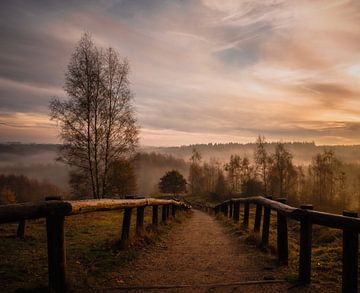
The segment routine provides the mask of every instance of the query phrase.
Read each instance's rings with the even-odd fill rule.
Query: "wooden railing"
[[[169,218],[171,213],[174,218],[178,209],[188,209],[192,207],[187,204],[179,201],[152,198],[132,199],[112,199],[90,200],[62,201],[60,198],[50,197],[45,201],[41,202],[3,205],[0,206],[0,223],[9,223],[19,221],[19,227],[18,232],[24,233],[25,220],[32,219],[46,218],[47,243],[48,257],[48,272],[49,288],[50,292],[63,292],[67,291],[66,272],[66,251],[64,231],[64,225],[65,217],[85,213],[101,211],[119,210],[120,209],[124,210],[124,214],[121,233],[120,246],[124,248],[128,245],[132,212],[135,207],[137,209],[136,216],[136,233],[141,234],[144,224],[144,211],[145,207],[152,207],[152,225],[158,226],[158,216],[159,206],[162,206],[161,222],[166,222]]]
[[[268,245],[269,241],[271,210],[276,211],[277,229],[277,251],[279,263],[287,265],[288,261],[288,218],[293,219],[300,222],[300,248],[299,257],[298,280],[303,283],[310,283],[311,279],[311,259],[312,237],[312,225],[315,224],[332,228],[340,229],[343,231],[342,274],[342,292],[347,293],[358,292],[358,234],[360,231],[360,220],[355,212],[344,211],[343,215],[339,215],[315,211],[312,205],[302,205],[299,209],[285,204],[287,199],[280,199],[272,200],[272,197],[252,197],[248,198],[235,198],[226,201],[214,207],[215,214],[222,213],[227,217],[232,218],[234,222],[239,222],[240,218],[240,205],[244,205],[243,225],[249,226],[250,205],[256,205],[254,224],[253,228],[255,232],[260,232],[261,224],[262,219],[262,226],[261,241],[264,246]]]

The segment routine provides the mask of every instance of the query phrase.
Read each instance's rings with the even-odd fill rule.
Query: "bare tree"
[[[201,154],[194,148],[191,155],[190,160],[189,180],[190,194],[195,195],[201,195],[203,192],[203,182],[204,184],[203,170],[201,164]]]
[[[129,65],[126,59],[122,60],[117,52],[113,48],[108,48],[105,53],[103,63],[104,67],[102,79],[104,88],[104,110],[102,113],[102,120],[105,124],[105,141],[102,145],[102,150],[104,166],[102,174],[102,191],[105,196],[107,193],[107,187],[109,167],[112,162],[122,159],[124,154],[133,153],[138,140],[138,131],[131,102],[133,95],[129,87]]]
[[[269,168],[271,164],[271,158],[268,154],[265,147],[266,144],[265,137],[259,135],[256,142],[256,149],[254,155],[255,162],[258,173],[262,181],[264,190],[264,195],[267,196],[268,194],[268,178]]]
[[[227,178],[229,186],[229,190],[232,194],[239,193],[241,185],[240,184],[241,176],[240,172],[241,172],[240,166],[241,164],[241,160],[240,156],[235,154],[230,156],[230,161],[224,165],[225,172],[226,170],[227,172]]]
[[[78,44],[69,63],[65,78],[65,90],[69,97],[69,100],[61,101],[57,98],[52,99],[50,106],[50,117],[57,122],[60,128],[60,137],[63,143],[60,149],[59,159],[70,165],[78,172],[86,176],[91,186],[91,191],[94,198],[102,198],[108,195],[108,176],[111,163],[130,155],[134,152],[138,139],[138,131],[132,105],[132,93],[130,89],[128,80],[129,66],[126,59],[121,59],[116,51],[111,48],[104,51],[95,46],[89,34],[84,34]]]
[[[341,163],[332,150],[324,150],[324,153],[319,153],[313,158],[312,163],[309,167],[312,173],[313,177],[313,193],[314,197],[318,197],[319,203],[320,205],[329,204],[333,199],[336,195],[337,192],[336,187],[337,185],[341,186],[342,193],[345,180],[345,176],[341,169]]]
[[[278,193],[280,197],[284,197],[290,190],[293,184],[295,184],[296,175],[296,171],[292,161],[292,155],[285,147],[284,143],[277,143],[276,145],[275,152],[272,156],[272,165],[270,169],[269,175],[271,179],[272,186],[272,190],[274,193],[274,187],[276,187],[275,189]]]

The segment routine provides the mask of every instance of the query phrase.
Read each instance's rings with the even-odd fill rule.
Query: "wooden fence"
[[[260,232],[262,220],[262,231],[261,238],[262,244],[266,246],[269,241],[271,210],[276,211],[277,229],[277,251],[279,263],[287,265],[288,261],[288,228],[287,219],[289,218],[300,222],[300,246],[298,276],[298,280],[303,283],[310,283],[311,279],[311,260],[312,238],[312,225],[315,224],[332,228],[341,229],[343,232],[342,275],[342,292],[351,293],[356,293],[358,289],[358,234],[360,231],[360,220],[355,212],[344,211],[343,215],[339,215],[315,211],[312,205],[302,205],[299,209],[285,204],[287,199],[280,199],[272,200],[272,197],[253,197],[249,198],[235,198],[224,202],[214,207],[215,214],[222,213],[227,217],[232,218],[234,222],[240,222],[240,205],[244,205],[243,225],[249,226],[250,205],[255,205],[254,232]]]
[[[179,201],[152,198],[132,199],[112,199],[90,200],[62,201],[60,198],[50,197],[45,201],[41,202],[4,205],[0,206],[0,223],[19,222],[18,235],[24,234],[25,220],[32,219],[46,218],[47,245],[48,255],[48,274],[49,288],[50,292],[64,292],[67,290],[66,275],[66,251],[64,231],[64,225],[65,217],[85,213],[124,209],[124,214],[121,233],[120,245],[125,248],[128,243],[130,232],[131,217],[133,209],[137,208],[136,217],[136,233],[141,234],[144,223],[144,211],[145,207],[152,207],[152,224],[157,227],[158,221],[159,206],[162,206],[162,212],[161,219],[165,223],[171,215],[175,218],[177,209],[190,209],[189,205]]]

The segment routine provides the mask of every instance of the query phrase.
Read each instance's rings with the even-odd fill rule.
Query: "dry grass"
[[[342,231],[340,230],[315,225],[313,226],[312,257],[312,283],[321,285],[324,284],[333,286],[335,290],[340,290],[341,283],[342,261]],[[281,276],[290,281],[296,282],[298,274],[299,248],[299,234],[300,226],[298,222],[289,220],[288,224],[289,242],[289,262],[288,266],[279,266],[277,270]],[[242,209],[239,224],[234,224],[233,221],[221,215],[216,216],[230,229],[231,233],[236,233],[240,236],[241,240],[251,245],[255,245],[261,248],[261,234],[253,232],[255,210],[253,207],[250,212],[250,219],[248,228],[242,225],[243,210]],[[269,245],[266,249],[262,249],[265,253],[275,255],[277,254],[276,212],[272,211],[271,215],[270,234]]]
[[[145,228],[142,237],[135,236],[135,230],[136,212],[133,213],[132,221],[130,247],[125,250],[119,249],[117,244],[120,239],[123,213],[118,211],[92,213],[66,217],[65,228],[67,255],[67,277],[71,288],[75,291],[90,291],[93,286],[98,287],[107,282],[116,280],[116,269],[134,259],[140,250],[166,236],[172,227],[186,218],[185,213],[179,213],[177,218],[169,221],[166,225],[161,224],[156,231],[151,225],[151,208],[146,208],[145,213]],[[15,238],[17,225],[13,224],[0,225],[0,287],[2,292],[12,292],[16,290],[23,292],[38,292],[46,289],[47,279],[47,261],[46,238],[45,220],[27,221],[25,239]]]

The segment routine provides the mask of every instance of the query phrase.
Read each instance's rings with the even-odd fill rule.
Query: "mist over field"
[[[173,147],[164,147],[144,146],[140,148],[135,160],[135,170],[136,184],[135,193],[139,195],[159,195],[158,184],[161,177],[169,170],[175,169],[182,173],[187,180],[189,176],[190,160],[194,148],[201,154],[203,162],[216,161],[222,168],[229,160],[231,155],[238,155],[241,157],[246,157],[253,161],[254,152],[256,147],[255,143],[240,144],[238,143],[218,144],[203,144]],[[66,165],[60,162],[56,161],[57,156],[58,145],[52,144],[31,144],[10,143],[6,144],[0,144],[0,174],[7,174],[24,175],[30,178],[51,183],[55,185],[61,190],[65,197],[71,197],[71,192],[69,184],[69,174],[70,168]],[[288,142],[284,144],[292,154],[295,165],[302,165],[306,167],[312,160],[315,155],[325,150],[333,150],[336,155],[343,163],[348,164],[358,165],[360,161],[360,145],[341,145],[329,146],[323,145],[319,146],[313,143]],[[269,153],[274,151],[276,143],[270,143],[265,147]]]

